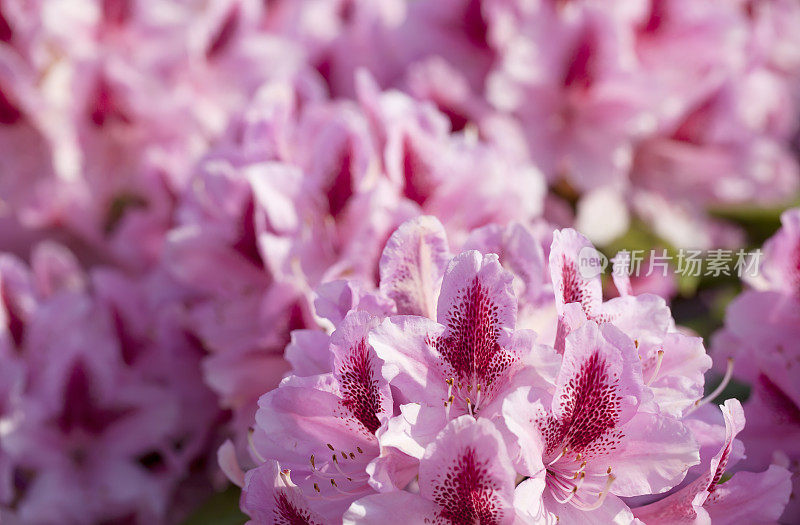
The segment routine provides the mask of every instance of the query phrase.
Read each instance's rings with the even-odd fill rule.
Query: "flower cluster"
[[[353,96],[356,68],[368,68],[383,87],[398,87],[437,105],[449,117],[454,129],[477,127],[481,134],[505,148],[529,157],[543,172],[558,196],[578,201],[576,220],[579,229],[598,242],[605,242],[626,230],[631,210],[676,246],[699,249],[736,242],[734,231],[704,213],[707,206],[751,202],[776,202],[798,189],[798,168],[791,143],[797,130],[797,91],[800,78],[800,38],[792,28],[800,22],[800,7],[792,0],[705,2],[698,6],[693,0],[549,1],[511,0],[450,0],[407,2],[400,0],[333,0],[326,2],[278,2],[285,27],[297,28],[296,20],[311,20],[321,4],[332,7],[334,21],[322,31],[303,25],[305,42],[313,40],[314,64],[334,95]]]
[[[318,326],[318,320],[329,316],[323,304],[314,315],[311,305],[314,288],[346,276],[352,283],[346,287],[326,284],[319,292],[334,308],[359,296],[358,288],[372,289],[381,249],[393,230],[406,219],[425,213],[436,214],[455,238],[463,238],[470,229],[495,222],[531,222],[541,213],[544,184],[542,176],[532,165],[507,158],[478,138],[452,133],[443,114],[398,92],[379,92],[369,76],[359,77],[359,101],[334,101],[298,92],[281,83],[265,85],[219,145],[200,164],[177,211],[178,225],[168,235],[163,261],[169,272],[186,287],[190,296],[187,308],[189,327],[211,353],[204,363],[205,376],[224,404],[237,412],[242,439],[251,423],[259,395],[276,386],[287,367],[282,357],[291,330]]]
[[[98,267],[86,274],[68,249],[46,241],[33,248],[30,266],[10,254],[0,256],[0,471],[0,504],[14,508],[16,517],[22,523],[95,523],[126,518],[141,522],[159,522],[187,511],[178,502],[193,504],[194,494],[207,491],[202,485],[181,484],[191,470],[202,466],[218,416],[214,395],[204,385],[198,369],[203,351],[175,320],[179,312],[171,296],[177,289],[165,275],[155,274],[134,278],[109,267]],[[3,513],[3,520],[14,518]]]
[[[764,245],[763,269],[758,278],[749,279],[749,287],[728,306],[724,327],[714,337],[712,347],[715,356],[733,358],[736,362],[733,375],[751,386],[750,396],[744,406],[748,419],[748,426],[741,436],[748,449],[747,464],[754,468],[760,468],[773,462],[786,466],[792,471],[795,494],[800,487],[800,451],[797,439],[800,434],[800,394],[798,390],[797,371],[800,366],[800,209],[792,209],[782,214],[782,229]],[[794,497],[787,508],[786,521],[793,522],[800,519],[800,505]]]
[[[277,389],[262,395],[250,439],[252,456],[260,465],[244,474],[238,467],[232,445],[222,447],[219,462],[232,479],[243,486],[242,507],[255,522],[350,523],[632,523],[637,518],[647,523],[687,523],[710,517],[716,523],[773,521],[780,516],[791,492],[790,472],[777,464],[760,473],[738,473],[728,480],[722,478],[742,455],[741,443],[734,438],[745,426],[740,402],[730,399],[721,407],[725,422],[705,404],[719,392],[702,399],[704,374],[712,365],[700,339],[677,330],[665,301],[655,295],[625,295],[603,302],[600,278],[585,279],[578,273],[578,253],[592,244],[571,228],[538,235],[520,225],[477,229],[467,238],[460,253],[452,255],[443,225],[427,215],[404,223],[390,238],[380,260],[380,288],[366,300],[340,308],[334,332],[300,332],[286,352],[294,367]]]
[[[213,453],[229,476],[246,485],[243,506],[256,522],[297,511],[308,521],[392,519],[379,510],[402,507],[447,520],[543,519],[669,519],[663,509],[718,517],[737,500],[754,520],[776,517],[785,502],[784,467],[798,471],[793,434],[775,442],[774,424],[798,425],[790,367],[797,316],[797,214],[786,214],[784,230],[766,247],[763,280],[736,300],[718,342],[720,358],[736,354],[738,379],[754,384],[745,436],[754,450],[741,466],[767,472],[719,478],[740,456],[741,409],[731,400],[720,413],[699,405],[709,360],[700,341],[677,327],[664,300],[632,290],[676,294],[675,279],[613,277],[620,296],[604,302],[600,277],[586,278],[576,265],[589,240],[566,228],[572,226],[600,245],[613,240],[638,217],[649,232],[678,248],[740,248],[740,232],[708,216],[710,205],[774,202],[798,190],[798,167],[792,152],[800,74],[799,4],[794,0],[123,0],[0,0],[0,520],[26,523],[177,522],[221,479]],[[748,497],[726,496],[749,477],[762,488]],[[246,477],[236,466],[251,449]]]

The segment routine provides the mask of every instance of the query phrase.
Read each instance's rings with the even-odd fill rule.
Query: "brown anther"
[[[335,454],[333,454],[332,457],[332,459],[334,463],[338,463],[337,455]]]
[[[335,487],[339,487],[338,486],[334,479],[330,479],[331,484]]]
[[[355,459],[355,454],[351,452],[352,453],[349,453],[350,460],[351,459]]]
[[[332,451],[334,451],[335,450],[333,446],[331,444],[327,444],[327,447]]]
[[[317,483],[314,483],[313,485],[316,492],[320,492],[320,489]]]
[[[359,453],[363,453],[363,450],[359,447],[357,445],[357,450]]]
[[[446,381],[447,384],[451,386],[452,386],[454,382],[453,378],[448,378]]]
[[[612,470],[612,468],[610,467],[608,467],[607,472],[607,474],[611,474]]]
[[[315,469],[315,456],[312,454],[310,458],[310,463],[313,469],[314,467]]]

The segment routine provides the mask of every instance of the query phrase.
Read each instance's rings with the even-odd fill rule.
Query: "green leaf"
[[[216,493],[208,499],[188,518],[181,525],[242,525],[247,521],[247,517],[239,511],[239,500],[240,490],[237,486],[230,485],[225,491]]]

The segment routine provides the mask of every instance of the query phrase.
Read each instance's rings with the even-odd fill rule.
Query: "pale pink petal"
[[[563,313],[564,304],[579,302],[589,317],[594,315],[602,302],[602,292],[598,269],[591,263],[586,261],[597,259],[597,253],[590,241],[577,232],[571,229],[556,230],[553,234],[553,241],[549,256],[549,263],[558,313]]]
[[[549,512],[548,517],[553,518],[557,517],[556,523],[576,523],[592,525],[603,525],[607,524],[620,525],[628,525],[634,522],[634,515],[625,503],[618,496],[608,495],[599,508],[592,510],[583,510],[568,504],[561,504],[552,497],[545,494],[544,499],[544,505]]]
[[[240,465],[237,457],[234,444],[230,440],[226,440],[220,447],[217,452],[217,461],[223,472],[230,481],[239,487],[244,487],[244,482],[245,474]]]
[[[662,344],[656,347],[664,352],[660,366],[656,369],[657,357],[651,355],[643,363],[645,378],[654,394],[654,400],[665,413],[678,417],[703,396],[704,375],[711,367],[712,362],[704,348],[702,338],[676,333],[665,334]]]
[[[359,499],[352,504],[343,517],[343,523],[347,525],[405,525],[411,523],[425,523],[435,518],[439,509],[435,503],[424,498],[419,495],[403,491],[397,491],[383,494],[378,494]]]
[[[757,473],[747,472],[738,472],[730,480],[718,485],[706,500],[704,507],[709,514],[714,524],[736,524],[744,522],[751,523],[773,523],[779,520],[792,493],[791,472],[782,467],[771,465],[766,471]]]
[[[537,422],[547,419],[548,413],[542,402],[542,398],[549,399],[548,394],[529,387],[520,387],[505,397],[502,408],[505,425],[512,434],[517,438],[519,444],[508,451],[512,453],[512,459],[518,472],[528,476],[534,476],[545,471],[542,457],[546,446],[545,437],[542,433]]]
[[[316,315],[328,320],[336,327],[349,311],[355,309],[363,310],[377,316],[384,316],[393,313],[393,305],[389,299],[377,293],[373,293],[366,290],[355,281],[337,280],[324,283],[315,289],[314,307]]]
[[[617,476],[611,491],[620,496],[634,496],[642,494],[662,492],[677,485],[685,476],[689,468],[700,461],[698,447],[689,429],[680,421],[669,416],[640,412],[623,427],[622,432],[624,436],[613,461],[612,472]]]
[[[330,336],[321,330],[315,329],[292,330],[291,339],[285,350],[285,358],[292,366],[292,374],[300,376],[308,376],[332,372],[331,355],[329,351]]]
[[[570,421],[575,417],[590,424],[587,428],[573,421],[582,431],[574,436],[583,445],[589,444],[607,430],[624,423],[633,417],[640,403],[648,397],[642,382],[641,367],[633,342],[617,329],[609,324],[598,325],[590,321],[571,333],[566,339],[564,358],[558,378],[552,409],[556,417]],[[613,404],[611,411],[606,413],[609,402]],[[577,446],[575,441],[570,448]]]
[[[488,420],[465,415],[450,422],[426,451],[420,463],[420,495],[440,505],[439,515],[444,518],[468,517],[468,521],[486,521],[498,523],[513,523],[515,516],[513,503],[514,485],[514,471],[499,432]]]
[[[435,314],[435,305],[440,282],[450,256],[444,228],[435,217],[423,216],[403,224],[392,235],[387,243],[380,260],[380,286],[383,293],[396,302],[398,314],[412,314],[433,318]]]
[[[435,377],[442,367],[442,359],[433,345],[445,328],[434,321],[415,316],[394,316],[385,320],[370,333],[370,342],[376,353],[385,362],[383,372],[385,378],[409,401],[419,402],[423,400],[439,403],[443,403],[447,398],[447,387],[443,370],[440,377]]]

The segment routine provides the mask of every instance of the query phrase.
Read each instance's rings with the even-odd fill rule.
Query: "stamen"
[[[323,472],[318,469],[312,463],[312,467],[311,471],[313,475],[321,479],[326,479],[331,480],[336,477],[336,475],[325,472]]]
[[[603,503],[610,491],[610,488],[616,478],[612,475],[609,474],[606,484],[604,488],[600,493],[597,500],[594,504],[582,508],[586,511],[594,510],[600,507]]]
[[[332,458],[333,458],[334,467],[339,473],[350,481],[352,481],[352,479],[345,473],[343,471],[339,465],[338,460],[336,455],[334,454]]]
[[[581,473],[576,484],[572,489],[569,495],[564,501],[559,503],[568,503],[577,493],[582,485],[585,478],[585,473]]]
[[[547,468],[551,466],[564,456],[567,452],[568,450],[566,446],[565,446],[557,457],[547,464]]]
[[[707,396],[695,402],[695,405],[687,413],[687,414],[704,405],[718,397],[727,386],[732,376],[734,362],[732,358],[728,358],[726,372],[720,384]]]
[[[650,386],[654,381],[657,377],[663,360],[664,353],[663,349],[658,351],[656,366],[651,378],[647,381],[646,386]]]
[[[280,477],[284,484],[289,485],[290,485],[289,471],[288,469],[284,469],[279,472]]]
[[[448,399],[445,401],[445,405],[446,419],[450,420],[450,410],[452,405],[454,401],[454,397],[453,395],[449,395]]]
[[[554,494],[552,496],[558,503],[563,504],[568,503],[574,496],[577,491],[577,487],[573,487],[570,492],[568,496],[565,498],[563,500],[559,498]]]
[[[341,494],[350,496],[358,494],[358,492],[350,492],[340,489],[333,478],[330,481],[332,486],[335,490]]]
[[[469,397],[467,397],[466,400],[467,407],[469,412],[470,416],[475,417],[474,414],[471,401]]]

